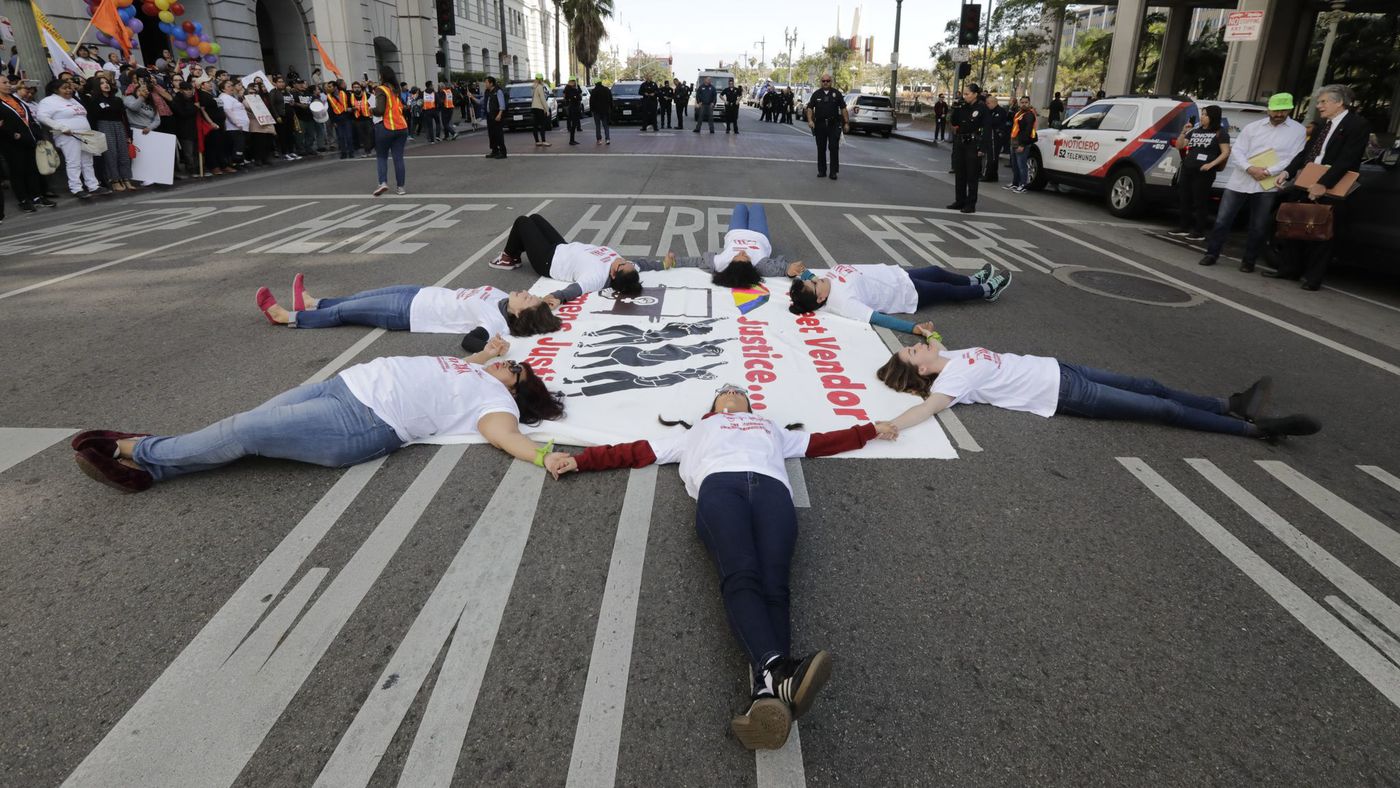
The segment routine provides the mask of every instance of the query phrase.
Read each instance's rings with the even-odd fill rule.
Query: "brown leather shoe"
[[[87,430],[79,433],[72,438],[70,445],[76,451],[91,446],[100,450],[105,446],[107,455],[111,455],[116,441],[129,438],[147,437],[151,434],[137,433],[129,433],[105,430]]]
[[[145,471],[128,467],[110,456],[105,456],[93,447],[87,447],[75,452],[75,460],[81,470],[91,478],[123,493],[141,492],[149,489],[153,482],[151,474]]]

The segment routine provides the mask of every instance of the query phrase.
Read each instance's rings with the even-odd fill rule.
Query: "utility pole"
[[[1324,83],[1335,42],[1340,20],[1347,0],[1331,0],[1331,12],[1327,33],[1315,77],[1311,96],[1315,98]],[[1316,120],[1317,114],[1315,99],[1310,105],[1312,118]]]
[[[900,32],[902,9],[902,0],[896,0],[897,5],[895,34],[894,35],[894,48],[892,53],[891,74],[891,91],[890,95],[893,111],[898,112],[898,81]]]
[[[39,33],[32,6],[28,0],[4,0],[0,4],[3,14],[11,21],[20,57],[20,68],[27,79],[38,81],[40,85],[46,85],[53,77],[46,58],[46,48]]]
[[[793,27],[790,34],[786,27],[784,36],[787,49],[789,67],[788,72],[787,85],[791,88],[793,71],[792,49],[797,39],[797,29]]]
[[[500,25],[500,55],[502,79],[503,83],[508,83],[512,80],[509,68],[508,48],[506,32],[505,9],[504,0],[497,0],[498,13],[498,17]]]
[[[987,64],[989,57],[990,36],[991,32],[992,16],[995,0],[988,0],[988,12],[985,30],[983,36],[983,54],[979,79],[979,83],[985,83]]]
[[[760,47],[760,65],[766,62],[766,35],[765,38],[753,44]]]

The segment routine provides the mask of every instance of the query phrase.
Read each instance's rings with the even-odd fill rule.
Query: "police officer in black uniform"
[[[641,85],[639,89],[641,97],[641,112],[643,123],[640,131],[645,132],[649,124],[653,131],[658,131],[657,121],[658,101],[658,85],[648,77]]]
[[[821,87],[812,94],[806,106],[807,125],[812,129],[817,144],[817,177],[827,177],[827,154],[830,153],[830,165],[829,176],[832,181],[838,179],[840,136],[848,127],[848,116],[843,93],[833,87],[832,76],[824,73],[821,78]]]
[[[658,91],[659,105],[659,115],[664,121],[664,128],[672,128],[671,111],[672,103],[675,96],[673,89],[669,81],[663,80],[660,84]]]
[[[582,100],[583,92],[577,81],[576,77],[571,76],[563,92],[563,97],[565,104],[565,115],[568,127],[569,137],[569,145],[576,145],[580,144],[575,138],[575,133],[582,131],[581,121],[582,113]]]
[[[988,108],[982,98],[980,87],[974,83],[969,83],[962,89],[963,106],[955,110],[951,124],[954,128],[954,142],[952,156],[955,179],[955,201],[947,207],[966,213],[975,213],[978,191],[978,183],[982,173],[981,161],[991,137]]]
[[[730,134],[731,128],[734,134],[739,134],[738,123],[739,108],[743,93],[743,89],[734,82],[720,93],[725,102],[724,111],[725,132]]]

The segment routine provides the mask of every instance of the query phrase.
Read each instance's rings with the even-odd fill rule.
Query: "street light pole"
[[[787,28],[785,28],[785,42],[787,47],[787,51],[789,66],[787,84],[790,88],[792,84],[793,64],[791,55],[793,46],[796,42],[797,36],[797,29],[794,27],[791,31],[790,36]]]
[[[1312,92],[1314,99],[1323,85],[1337,34],[1341,13],[1347,0],[1331,0],[1332,12],[1317,71],[1315,77]],[[1315,100],[1310,103],[1312,117],[1316,119],[1317,115]]]
[[[980,74],[979,75],[979,83],[985,83],[986,75],[987,61],[989,56],[990,36],[993,10],[995,4],[995,0],[988,0],[988,13],[985,31],[983,37],[983,55]]]
[[[898,69],[900,33],[902,9],[902,0],[896,0],[897,5],[893,55],[891,67],[891,91],[890,95],[893,111],[898,112]]]

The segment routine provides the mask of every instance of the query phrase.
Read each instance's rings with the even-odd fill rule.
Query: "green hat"
[[[534,78],[537,80],[543,80],[545,76],[541,73],[537,73]]]
[[[578,80],[577,76],[571,75],[568,80],[570,82],[577,82]]]
[[[1292,94],[1288,93],[1276,93],[1269,98],[1268,103],[1268,111],[1290,110],[1294,109],[1294,102]]]

